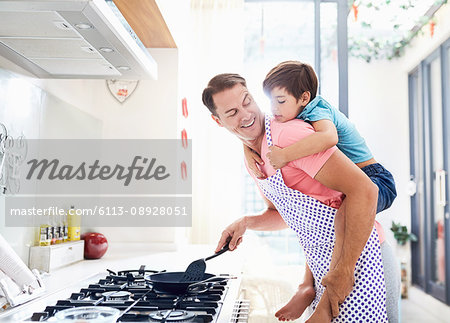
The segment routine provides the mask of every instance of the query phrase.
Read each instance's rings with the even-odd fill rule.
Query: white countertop
[[[136,243],[118,243],[110,245],[107,252],[101,259],[91,260],[84,260],[62,268],[57,269],[49,274],[43,274],[43,279],[48,292],[58,291],[63,285],[67,286],[74,282],[81,280],[100,272],[104,272],[108,269],[115,271],[131,269],[139,269],[140,265],[146,265],[146,269],[174,271],[184,271],[191,261],[214,254],[215,245],[193,245],[179,246],[177,250],[172,244]],[[226,273],[229,274],[240,274],[243,262],[242,255],[239,251],[228,252],[207,262],[207,271],[216,274]]]
[[[7,310],[0,314],[0,321],[5,321],[5,316],[11,317],[11,312],[20,313],[23,308],[32,306],[34,311],[43,311],[45,307],[43,300],[47,298],[58,299],[70,296],[71,293],[79,290],[79,284],[90,279],[99,279],[95,276],[102,272],[103,277],[107,274],[106,269],[115,271],[137,269],[142,265],[146,265],[146,269],[176,271],[184,271],[190,262],[213,254],[215,246],[211,245],[191,245],[179,246],[177,250],[173,245],[149,243],[117,243],[110,244],[107,252],[101,259],[91,260],[85,260],[57,269],[49,274],[45,273],[42,276],[46,289],[44,295],[25,304]],[[244,255],[239,251],[228,252],[207,262],[207,272],[215,274],[229,274],[241,276]]]

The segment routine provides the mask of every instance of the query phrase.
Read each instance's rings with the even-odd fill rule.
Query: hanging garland
[[[363,59],[368,62],[374,59],[386,59],[390,60],[403,55],[405,48],[415,36],[419,33],[423,34],[423,30],[425,25],[429,24],[429,29],[430,37],[433,37],[437,20],[433,18],[434,12],[444,4],[447,3],[447,0],[436,0],[433,5],[437,8],[430,16],[424,15],[418,18],[415,22],[416,27],[403,34],[399,32],[401,25],[397,24],[393,24],[392,29],[392,35],[390,38],[373,36],[367,37],[363,35],[349,36],[348,42],[349,46],[349,54],[354,57]],[[359,23],[362,28],[369,31],[372,27],[370,22],[359,19],[358,15],[361,10],[399,10],[406,14],[410,9],[414,7],[414,1],[408,0],[397,1],[387,0],[349,0],[349,7],[353,17],[354,23]]]

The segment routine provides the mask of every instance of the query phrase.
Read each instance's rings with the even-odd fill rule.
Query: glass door
[[[445,170],[447,171],[444,186],[446,199],[446,203],[444,211],[444,235],[443,240],[445,256],[445,271],[446,293],[446,298],[447,304],[450,304],[450,206],[448,202],[450,198],[448,174],[450,170],[450,151],[449,147],[450,143],[450,86],[450,39],[443,44],[441,52],[442,60],[442,87],[443,91],[442,95],[443,105],[443,115],[444,125],[443,130],[444,162]]]
[[[420,237],[425,237],[425,231],[426,223],[425,218],[424,169],[424,132],[423,128],[424,124],[424,119],[422,95],[421,78],[422,73],[420,67],[409,74],[409,93],[410,115],[410,127],[411,131],[410,138],[410,174],[409,193],[411,197],[411,210],[412,214],[411,225],[412,232],[420,238],[417,242],[411,244],[412,258],[412,282],[425,290],[425,240]]]
[[[419,237],[418,241],[412,244],[412,282],[440,300],[450,304],[450,291],[449,287],[450,271],[449,205],[448,172],[450,168],[450,128],[449,100],[450,90],[449,78],[450,72],[450,39],[422,62],[409,76],[410,134],[410,154],[411,176],[410,189],[411,201],[412,231]]]
[[[441,58],[438,51],[436,55],[432,55],[425,63],[425,93],[427,98],[425,106],[428,113],[428,117],[429,121],[427,125],[429,127],[428,136],[429,147],[427,164],[431,167],[427,167],[427,180],[431,197],[427,200],[431,202],[428,209],[429,215],[429,228],[428,232],[429,244],[429,256],[430,274],[428,278],[427,284],[431,294],[440,299],[445,301],[445,228],[444,224],[445,216],[446,195],[445,188],[446,171],[444,167],[443,123],[442,89],[441,74]]]

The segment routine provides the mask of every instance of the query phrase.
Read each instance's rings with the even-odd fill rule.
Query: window
[[[309,64],[314,67],[319,78],[319,91],[326,99],[346,113],[347,109],[347,65],[346,30],[346,25],[338,26],[338,19],[339,15],[343,16],[345,23],[347,18],[346,1],[321,1],[317,0],[303,1],[254,1],[246,0],[244,8],[244,15],[246,19],[244,38],[244,75],[247,81],[247,85],[261,109],[270,114],[269,100],[262,91],[262,81],[269,70],[280,62],[287,60],[298,60]],[[270,246],[276,263],[283,264],[304,264],[305,259],[297,238],[292,230],[285,230],[276,232],[259,232],[258,235]],[[244,167],[244,172],[246,177],[244,190],[243,211],[247,213],[255,213],[265,208],[264,203],[254,182]],[[338,52],[339,40],[344,40],[345,50]],[[319,20],[316,25],[316,16]]]

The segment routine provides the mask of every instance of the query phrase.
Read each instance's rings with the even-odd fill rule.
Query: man
[[[355,266],[372,232],[374,223],[377,198],[377,188],[364,173],[338,150],[334,147],[324,152],[303,158],[298,165],[288,171],[296,172],[297,184],[295,189],[322,201],[319,196],[324,194],[331,199],[339,199],[340,193],[345,194],[345,207],[344,238],[342,251],[336,265],[328,273],[322,280],[322,284],[326,286],[323,299],[329,299],[329,304],[321,301],[317,307],[317,315],[310,320],[319,322],[325,318],[331,319],[329,315],[330,305],[334,317],[338,315],[340,305],[351,292],[353,287]],[[263,152],[267,151],[267,143],[265,139],[265,126],[264,117],[246,87],[245,79],[236,74],[222,74],[212,78],[203,94],[203,102],[208,108],[217,124],[234,134],[246,145],[259,154],[264,161],[265,156]],[[271,201],[266,200],[269,208],[259,215],[244,217],[236,221],[225,229],[217,247],[217,251],[230,239],[230,250],[234,250],[239,245],[246,230],[277,230],[285,228],[286,224]],[[302,136],[306,136],[313,131],[308,124],[300,120],[293,120],[289,127],[295,127]],[[287,186],[289,186],[286,170],[281,169]]]

